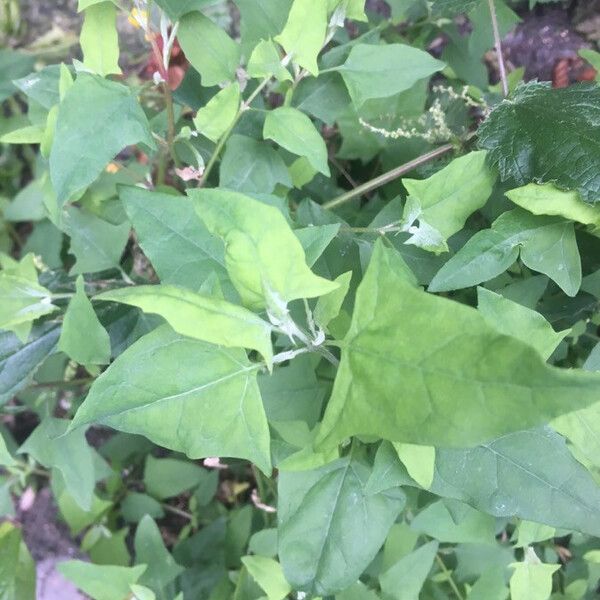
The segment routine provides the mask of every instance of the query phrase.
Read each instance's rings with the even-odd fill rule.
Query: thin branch
[[[454,580],[451,573],[446,566],[439,554],[436,554],[436,560],[441,569],[446,577],[448,582],[454,593],[459,600],[465,600],[465,599]]]
[[[501,37],[498,22],[496,9],[494,0],[488,0],[492,24],[493,33],[495,42],[495,49],[497,56],[504,98],[509,95],[509,88],[506,68],[503,55]]]
[[[330,209],[337,207],[354,199],[364,195],[371,191],[380,187],[402,176],[416,168],[425,164],[453,150],[455,146],[450,142],[430,152],[425,154],[359,186],[352,190],[334,199],[323,204],[323,208]]]

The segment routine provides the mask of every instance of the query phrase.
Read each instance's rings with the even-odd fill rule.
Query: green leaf
[[[178,21],[183,16],[188,13],[201,10],[205,6],[211,4],[212,0],[156,0],[156,4],[162,8],[170,19],[174,22]]]
[[[333,223],[324,225],[310,226],[294,230],[294,233],[302,245],[306,254],[306,260],[308,265],[312,267],[335,238],[340,229],[340,223]]]
[[[5,522],[0,525],[0,597],[4,600],[36,600],[36,566],[22,538],[21,530],[9,522]]]
[[[59,343],[59,350],[63,351],[73,360],[82,365],[102,365],[110,363],[111,353],[110,340],[108,334],[100,322],[93,309],[92,305],[85,292],[83,276],[79,276],[76,283],[76,293],[69,303],[63,322],[63,326]]]
[[[411,528],[436,540],[443,543],[474,543],[495,544],[496,519],[458,501],[445,499],[434,502],[418,513],[411,523]]]
[[[257,365],[249,363],[243,351],[224,349],[195,340],[181,337],[164,325],[143,337],[122,354],[94,383],[86,399],[78,411],[72,424],[72,429],[94,423],[106,425],[122,431],[144,435],[156,444],[184,453],[193,459],[216,456],[245,458],[254,462],[265,472],[270,472],[269,433],[256,379]]]
[[[411,486],[415,484],[414,480],[410,477],[404,465],[400,462],[398,454],[394,447],[391,443],[383,441],[380,445],[375,456],[374,464],[372,472],[367,484],[366,489],[368,494],[376,493],[405,485]]]
[[[288,69],[283,66],[282,59],[276,45],[269,39],[265,40],[261,40],[256,46],[248,62],[247,69],[248,75],[253,78],[259,78],[274,77],[280,81],[292,81],[292,77]]]
[[[352,276],[352,272],[348,272],[339,276],[335,281],[340,285],[338,289],[323,296],[318,299],[314,312],[314,320],[319,326],[325,328],[333,319],[339,315],[342,305],[348,292]]]
[[[2,48],[0,51],[0,101],[2,102],[14,94],[17,90],[18,85],[15,81],[30,74],[34,68],[35,62],[35,57],[21,52],[17,52],[7,48]]]
[[[57,307],[52,304],[52,295],[50,291],[28,278],[8,274],[3,270],[0,274],[0,296],[2,300],[0,307],[0,329],[9,329],[22,324],[31,322],[40,317],[56,311]]]
[[[562,191],[552,184],[537,185],[533,182],[522,187],[506,192],[506,196],[514,203],[526,210],[537,215],[548,215],[562,217],[566,219],[593,226],[595,228],[600,227],[600,207],[591,205],[583,201],[580,194],[575,191]]]
[[[355,106],[359,109],[365,101],[374,98],[386,98],[412,88],[418,81],[428,78],[445,67],[444,63],[433,58],[429,53],[407,45],[399,44],[386,44],[380,45],[358,44],[353,46],[345,63],[334,69],[341,73]]]
[[[164,517],[164,512],[160,503],[152,497],[145,494],[130,492],[127,495],[121,505],[121,513],[125,521],[130,522],[139,522],[147,515],[153,518],[160,518]]]
[[[292,184],[288,170],[279,153],[267,142],[236,134],[228,140],[220,168],[220,187],[251,194],[256,193],[270,194],[274,192],[278,184],[291,189]]]
[[[15,130],[5,134],[0,137],[0,143],[7,144],[40,144],[43,139],[45,129],[37,125],[31,125]]]
[[[299,356],[284,367],[277,367],[272,374],[264,373],[259,375],[258,380],[267,416],[270,422],[281,422],[298,421],[305,422],[311,430],[319,419],[326,390],[316,377],[314,364],[309,356]]]
[[[130,595],[130,585],[136,583],[147,569],[146,564],[133,567],[126,567],[102,565],[97,565],[77,560],[72,560],[58,564],[58,571],[94,600],[122,600]]]
[[[579,191],[584,200],[591,203],[600,201],[600,85],[588,84],[553,90],[548,83],[531,82],[520,86],[511,99],[500,104],[480,127],[478,133],[480,146],[489,150],[489,160],[498,166],[502,179],[513,181],[521,186],[533,181],[540,183],[552,182],[562,189]]]
[[[15,460],[9,451],[7,447],[6,442],[3,435],[0,433],[0,465],[5,467],[9,466],[13,466],[16,462]]]
[[[80,43],[82,48],[85,68],[103,77],[114,74],[118,75],[122,73],[118,63],[119,57],[119,43],[116,25],[117,8],[112,1],[98,2],[86,9],[84,21],[80,36]]]
[[[264,125],[263,135],[265,139],[271,139],[290,152],[297,155],[306,157],[314,168],[326,176],[331,175],[327,162],[327,148],[325,142],[309,118],[298,110],[292,107],[280,107],[267,113]]]
[[[548,526],[530,521],[521,521],[519,524],[517,533],[517,542],[515,543],[515,547],[525,548],[535,543],[552,539],[556,536],[556,528]],[[514,540],[514,533],[513,535],[513,542]]]
[[[0,406],[12,399],[18,392],[27,387],[38,368],[46,359],[50,355],[55,351],[60,333],[60,328],[55,324],[44,324],[33,328],[28,340],[24,343],[20,342],[16,335],[7,331],[0,331]]]
[[[138,580],[140,584],[145,585],[161,597],[165,597],[163,593],[166,587],[185,570],[179,566],[165,547],[160,531],[155,522],[150,516],[146,515],[140,522],[136,530],[134,542],[136,564],[147,565],[147,569]]]
[[[474,448],[458,449],[437,449],[435,477],[430,491],[444,497],[457,499],[470,504],[479,510],[497,517],[516,517],[560,528],[581,531],[594,535],[600,535],[600,490],[588,471],[573,458],[563,438],[547,427],[540,429],[516,432]]]
[[[437,253],[448,251],[447,239],[462,229],[467,218],[474,212],[485,205],[492,191],[496,176],[485,164],[486,152],[479,151],[468,154],[454,160],[446,167],[425,180],[403,179],[402,182],[409,196],[404,212],[404,219],[410,227],[409,232],[414,236],[405,242]],[[420,243],[422,227],[430,227],[436,230],[442,242],[438,245],[433,247]],[[413,224],[416,220],[420,221],[418,230]]]
[[[222,285],[227,279],[225,264],[224,247],[222,241],[211,234],[197,215],[190,198],[144,190],[137,187],[120,187],[119,194],[138,237],[139,243],[155,269],[162,282],[187,287],[197,291],[210,274],[215,273]]]
[[[93,453],[86,440],[84,428],[66,434],[69,424],[68,420],[46,417],[19,449],[18,452],[28,454],[45,467],[58,469],[62,473],[67,490],[80,507],[85,511],[91,510],[95,483]]]
[[[475,309],[423,292],[407,281],[404,264],[398,254],[378,242],[366,274],[358,289],[351,327],[343,343],[342,359],[316,447],[332,447],[353,434],[372,435],[393,441],[442,446],[474,445],[512,431],[534,426],[548,421],[556,416],[597,402],[600,379],[587,373],[562,370],[548,366],[534,349],[518,340],[497,333]]]
[[[319,75],[319,69],[317,63],[317,58],[324,44],[327,31],[327,4],[321,0],[294,0],[284,30],[274,38],[285,50],[287,54],[291,56],[293,61],[315,76]]]
[[[345,457],[316,470],[293,473],[281,472],[279,478],[279,527],[279,555],[286,578],[294,588],[318,595],[329,595],[346,588],[356,580],[375,556],[404,503],[404,496],[398,491],[393,494],[380,493],[368,495],[365,489],[370,470],[364,463],[354,457]],[[360,512],[354,509],[360,505]]]
[[[114,225],[98,217],[92,213],[70,205],[64,214],[63,228],[71,239],[69,252],[76,257],[76,261],[69,273],[73,275],[96,272],[117,267],[119,264],[130,233],[130,225],[127,221],[119,225]]]
[[[252,577],[267,595],[268,600],[284,600],[292,590],[285,578],[280,564],[271,558],[260,556],[247,556],[242,558],[242,562]]]
[[[519,255],[524,264],[534,270],[545,274],[556,282],[568,296],[576,296],[581,284],[581,263],[572,223],[558,217],[532,215],[521,209],[515,209],[504,213],[493,223],[491,229],[479,231],[440,269],[433,279],[428,289],[432,292],[441,292],[473,286],[494,278],[502,273],[513,264]]]
[[[515,570],[510,579],[511,600],[548,600],[552,590],[552,577],[553,573],[560,569],[560,564],[542,564],[537,557],[533,549],[528,549],[525,558],[525,562],[513,563],[509,566]]]
[[[432,8],[434,15],[438,15],[442,14],[452,16],[463,13],[467,13],[481,2],[481,0],[434,0]]]
[[[144,471],[144,484],[148,492],[153,496],[161,500],[177,496],[184,492],[195,488],[205,481],[209,472],[201,467],[191,462],[170,458],[157,459],[148,454]]]
[[[202,78],[202,85],[208,87],[234,80],[240,61],[241,51],[239,45],[220,27],[200,12],[191,12],[181,17],[178,33],[178,39],[185,54],[190,63],[200,74]]]
[[[226,266],[232,280],[244,303],[255,310],[268,307],[272,310],[277,308],[276,304],[300,298],[316,297],[337,289],[337,285],[313,274],[306,264],[302,247],[279,210],[239,193],[222,190],[192,190],[188,192],[194,202],[198,214],[210,231],[220,236],[226,243]]]
[[[514,302],[485,288],[477,287],[478,299],[478,310],[492,327],[502,334],[514,337],[537,349],[540,354],[544,359],[548,359],[562,340],[569,334],[571,330],[565,330],[561,332],[555,332],[549,322],[539,313]]]
[[[323,73],[317,78],[305,78],[299,84],[293,98],[292,103],[294,107],[322,121],[328,125],[332,126],[338,118],[342,115],[350,100],[346,87],[341,79],[334,73]]]
[[[490,569],[485,571],[472,587],[467,600],[507,600],[509,591],[506,585],[503,570],[495,569]]]
[[[395,443],[394,447],[400,459],[406,468],[409,475],[423,488],[428,489],[431,485],[434,479],[435,459],[435,447],[401,443]]]
[[[233,0],[241,12],[241,31],[242,43],[246,56],[250,55],[253,48],[263,40],[268,40],[281,32],[286,23],[293,0]]]
[[[417,599],[428,575],[432,568],[439,545],[437,541],[431,541],[401,559],[379,577],[382,590],[386,595],[395,600],[413,600]]]
[[[199,109],[194,120],[194,124],[199,133],[216,143],[233,124],[240,108],[240,90],[239,83],[236,82],[219,91],[203,108]]]
[[[155,147],[146,117],[135,95],[124,85],[81,72],[61,103],[49,162],[51,179],[60,204],[67,202],[91,184],[118,153],[129,145],[143,143],[151,148]]]
[[[94,297],[95,300],[103,300],[123,303],[139,307],[144,311],[160,315],[170,324],[173,329],[182,335],[230,348],[247,348],[254,349],[261,353],[270,366],[272,358],[271,325],[253,313],[246,309],[215,297],[204,296],[182,288],[163,284],[164,285],[127,287],[102,293]]]

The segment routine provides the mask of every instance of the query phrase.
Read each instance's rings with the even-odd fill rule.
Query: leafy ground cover
[[[561,56],[548,72],[552,82],[536,82],[502,52],[501,39],[522,39],[516,26],[555,2],[488,0],[391,0],[387,3],[356,0],[114,1],[79,0],[81,54],[73,60],[51,60],[64,49],[0,50],[0,187],[0,412],[0,588],[5,599],[34,599],[37,570],[18,523],[24,513],[52,500],[76,547],[58,570],[94,600],[275,600],[313,598],[348,600],[583,600],[596,598],[600,576],[600,312],[600,89],[595,81],[600,60],[591,32],[579,52]],[[20,27],[17,3],[4,2],[2,12],[5,39],[13,39]],[[123,30],[143,45],[142,60],[122,51]],[[573,2],[571,15],[591,14]]]

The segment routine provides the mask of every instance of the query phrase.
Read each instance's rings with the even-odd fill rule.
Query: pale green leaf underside
[[[307,265],[303,248],[279,210],[239,193],[225,190],[203,190],[189,190],[197,212],[209,230],[223,239],[226,247],[225,259],[228,272],[244,303],[251,308],[260,309],[281,301],[288,302],[295,299],[316,297],[337,289],[337,284],[314,275]]]
[[[548,366],[534,349],[518,340],[498,333],[474,309],[421,291],[407,282],[399,255],[378,243],[365,277],[358,290],[352,324],[343,346],[341,363],[317,443],[321,447],[330,447],[353,435],[372,435],[395,441],[429,445],[462,447],[483,442],[512,431],[546,423],[554,417],[596,403],[600,397],[600,378],[588,373],[563,370]]]
[[[514,337],[535,348],[544,359],[548,359],[561,341],[569,334],[571,330],[565,330],[561,332],[555,332],[549,322],[538,312],[523,306],[489,290],[479,287],[477,291],[478,295],[478,309],[489,324],[501,333]]]
[[[271,325],[253,313],[246,309],[215,297],[205,296],[180,287],[162,284],[155,286],[139,286],[110,291],[98,295],[93,299],[118,302],[140,307],[143,311],[160,315],[180,334],[214,344],[232,348],[245,348],[254,349],[261,353],[269,364],[272,358]]]
[[[142,338],[121,355],[95,382],[72,423],[72,429],[94,423],[110,426],[122,431],[144,435],[156,444],[184,453],[193,459],[215,456],[229,456],[250,459],[266,472],[270,470],[269,431],[256,379],[258,367],[249,363],[244,352],[240,350],[229,350],[199,341],[181,337],[164,325]]]

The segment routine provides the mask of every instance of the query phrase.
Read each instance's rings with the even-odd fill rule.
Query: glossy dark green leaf
[[[122,431],[144,435],[157,444],[187,454],[191,459],[217,456],[246,458],[255,462],[267,473],[270,468],[269,445],[269,432],[255,376],[260,365],[250,364],[242,350],[229,350],[177,335],[166,325],[141,338],[121,355],[94,383],[86,399],[78,411],[72,424],[73,429],[94,423],[106,425]]]
[[[511,180],[521,186],[534,181],[540,183],[554,182],[559,188],[578,190],[586,201],[593,203],[600,200],[600,87],[596,84],[582,84],[562,89],[554,89],[545,83],[533,82],[520,86],[511,99],[499,105],[482,125],[478,132],[480,146],[489,150],[490,161],[498,166],[503,180]]]
[[[295,473],[284,472],[279,475],[279,555],[286,578],[294,588],[320,595],[329,595],[346,588],[356,580],[373,558],[381,546],[391,526],[404,504],[404,496],[395,492],[368,495],[364,489],[371,470],[357,458],[346,457],[333,462],[320,469]],[[360,511],[354,510],[357,505],[362,506]]]
[[[463,447],[492,439],[509,432],[545,423],[554,417],[596,403],[600,387],[600,379],[587,373],[563,370],[548,366],[534,349],[520,341],[498,333],[472,308],[421,291],[407,280],[406,267],[397,253],[378,243],[365,276],[358,289],[352,324],[342,346],[342,359],[331,398],[324,417],[316,447],[331,447],[354,434],[371,435],[394,441],[431,445]]]

